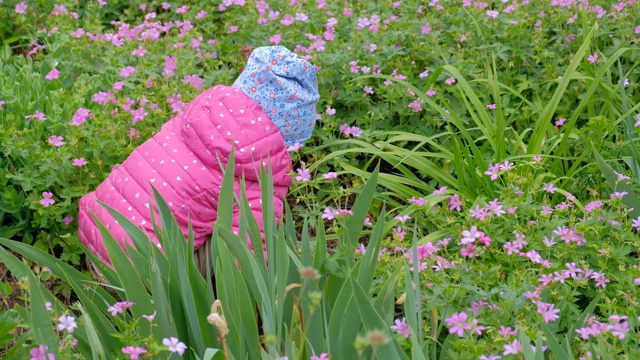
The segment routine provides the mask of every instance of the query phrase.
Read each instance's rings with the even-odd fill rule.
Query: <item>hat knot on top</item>
[[[244,70],[236,80],[232,86],[240,89],[262,107],[264,111],[278,128],[287,146],[291,146],[297,143],[303,143],[311,137],[316,121],[316,104],[319,99],[319,95],[315,68],[308,62],[282,46],[258,47],[251,54]]]

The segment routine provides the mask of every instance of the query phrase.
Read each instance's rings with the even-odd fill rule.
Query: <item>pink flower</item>
[[[135,139],[140,137],[140,131],[134,128],[130,128],[127,132],[127,134],[131,139]]]
[[[51,81],[59,78],[60,71],[54,68],[45,76],[45,79]]]
[[[49,144],[54,146],[57,147],[64,145],[63,137],[61,136],[52,135],[48,140],[48,142]]]
[[[394,228],[393,229],[394,236],[402,240],[403,239],[405,238],[406,234],[406,232],[402,229],[403,228],[399,226]]]
[[[395,325],[390,326],[390,329],[407,338],[410,336],[410,330],[406,322],[406,318],[402,318],[401,320],[399,319],[395,319]]]
[[[88,109],[80,108],[76,111],[76,112],[72,118],[71,125],[75,126],[79,126],[86,122],[86,119],[90,117],[92,118],[93,116]]]
[[[128,77],[136,73],[137,71],[134,67],[130,66],[128,66],[126,67],[121,69],[120,74],[121,77]]]
[[[551,183],[545,183],[543,186],[543,190],[552,194],[555,193],[556,190],[559,190]]]
[[[42,194],[43,198],[41,199],[40,199],[39,203],[45,207],[55,204],[55,200],[53,198],[52,200],[53,194],[50,192],[43,192]]]
[[[69,225],[72,221],[73,223],[74,218],[70,216],[65,216],[62,221],[65,225]]]
[[[598,59],[598,54],[596,53],[593,54],[588,56],[587,60],[591,63],[595,63]]]
[[[510,344],[505,344],[504,346],[505,352],[504,350],[503,355],[516,354],[517,354],[524,349],[518,340],[512,340],[514,341]]]
[[[130,355],[131,360],[137,360],[139,359],[139,355],[148,352],[144,348],[131,346],[127,346],[127,347],[122,348],[122,353]]]
[[[496,104],[490,104],[486,105],[486,108],[491,110],[496,109]]]
[[[196,19],[200,19],[205,17],[207,14],[207,12],[203,10],[202,10],[198,12],[196,16]]]
[[[132,51],[132,55],[142,57],[148,53],[148,52],[144,47],[140,46],[138,48]]]
[[[489,10],[485,12],[487,16],[495,19],[496,18],[499,16],[499,12],[495,10]]]
[[[75,328],[79,327],[78,326],[76,322],[74,317],[70,316],[66,316],[64,315],[58,318],[59,322],[60,323],[56,326],[59,331],[66,330],[70,333],[73,333]]]
[[[436,95],[436,91],[432,88],[430,88],[426,93],[426,94],[428,97],[432,97]]]
[[[283,34],[279,33],[274,35],[270,37],[269,36],[269,41],[275,45],[278,45],[280,42]]]
[[[336,179],[338,176],[339,175],[335,172],[329,172],[324,174],[321,176],[325,179]]]
[[[295,152],[302,148],[303,146],[304,145],[296,141],[296,143],[286,148],[288,149],[285,149],[289,152]]]
[[[142,315],[142,317],[143,317],[149,321],[149,322],[153,321],[156,315],[156,311],[154,311],[153,314],[149,315]],[[182,355],[181,353],[180,355]]]
[[[182,80],[183,83],[187,83],[199,90],[201,90],[204,84],[205,80],[197,75],[186,75]]]
[[[428,22],[426,23],[421,28],[421,33],[426,35],[430,33],[432,29],[429,23]]]
[[[5,103],[5,101],[0,100],[0,110]]]
[[[537,312],[543,316],[543,319],[545,323],[549,323],[550,321],[554,321],[558,319],[560,317],[557,315],[560,311],[559,309],[555,309],[555,305],[553,304],[546,303],[542,302],[537,302],[536,300],[536,304],[538,307]]]
[[[566,122],[566,118],[561,118],[557,120],[556,120],[554,124],[556,127],[560,127],[561,126]]]
[[[445,84],[450,85],[454,84],[456,81],[455,77],[451,77],[447,78],[444,82]]]
[[[182,6],[176,9],[175,12],[179,14],[184,13],[186,13],[190,8],[191,7],[184,5],[186,6]]]
[[[37,110],[35,113],[36,114],[25,116],[26,119],[37,119],[41,121],[43,121],[47,120],[45,114]]]
[[[233,33],[237,32],[238,28],[238,26],[237,26],[231,25],[233,26],[230,26],[228,33]]]
[[[92,96],[92,100],[97,103],[101,105],[104,105],[110,102],[114,104],[115,104],[115,97],[113,93],[111,92],[98,92]]]
[[[326,110],[326,113],[329,115],[334,115],[336,112],[336,110],[330,107],[329,106]]]
[[[309,181],[312,178],[308,169],[300,168],[296,170],[299,175],[295,177],[295,180],[305,182]]]
[[[133,302],[125,301],[123,302],[118,302],[108,308],[108,311],[112,314],[110,315],[115,316],[119,313],[124,313],[124,311],[130,307],[135,304]]]
[[[52,353],[46,353],[48,347],[44,345],[40,345],[40,346],[30,349],[29,353],[31,356],[30,360],[54,360],[56,356]],[[26,9],[26,4],[25,7]]]
[[[472,325],[468,323],[467,324],[468,316],[465,312],[461,312],[457,314],[453,314],[450,318],[446,318],[445,321],[450,328],[449,333],[451,334],[456,333],[460,337],[464,337],[464,330],[471,330]]]
[[[78,167],[83,166],[88,164],[84,158],[76,158],[74,159],[73,160],[73,166],[77,166]]]
[[[27,8],[27,4],[25,2],[21,2],[15,6],[15,12],[19,14],[25,14]],[[42,344],[41,346],[43,346]]]
[[[169,351],[172,352],[176,352],[181,356],[182,356],[187,347],[184,343],[179,341],[180,340],[174,337],[170,337],[172,338],[167,338],[163,339],[163,345],[167,346]]]

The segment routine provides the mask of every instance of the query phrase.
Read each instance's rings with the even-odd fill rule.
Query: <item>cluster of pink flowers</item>
[[[362,131],[359,127],[355,126],[350,126],[347,124],[342,124],[339,128],[340,131],[346,136],[350,136],[359,137],[363,135]]]
[[[323,211],[323,216],[322,214],[321,218],[327,220],[332,220],[337,217],[340,216],[353,215],[353,214],[352,210],[344,209],[337,209],[325,208]]]
[[[501,171],[507,171],[513,168],[514,164],[515,163],[512,163],[507,160],[506,160],[502,163],[497,163],[493,165],[489,165],[489,166],[488,170],[484,172],[484,174],[490,176],[492,181],[493,181],[497,180],[498,176],[499,176]]]
[[[626,336],[629,331],[629,324],[627,316],[612,315],[608,317],[609,323],[598,322],[595,317],[589,317],[586,322],[588,326],[574,330],[581,336],[582,339],[586,340],[593,336],[597,336],[609,331],[610,334],[622,340],[626,338]]]
[[[72,118],[71,123],[71,125],[76,126],[80,126],[86,122],[87,118],[89,118],[93,119],[93,114],[91,114],[89,110],[84,108],[79,108],[76,112]]]
[[[458,337],[463,337],[466,332],[480,336],[486,327],[478,325],[477,319],[470,319],[466,312],[461,312],[456,314],[452,314],[449,318],[444,319],[448,326],[450,335],[455,333]]]

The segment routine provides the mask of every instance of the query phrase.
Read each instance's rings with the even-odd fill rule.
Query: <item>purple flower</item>
[[[120,76],[125,78],[130,76],[136,73],[137,71],[134,67],[130,66],[129,66],[122,68],[120,71]]]
[[[486,108],[491,110],[496,109],[496,104],[490,104],[486,105]]]
[[[31,356],[30,360],[54,360],[56,356],[52,353],[46,353],[48,347],[44,345],[43,345],[38,346],[38,347],[30,349],[29,353]],[[26,9],[26,4],[25,7]]]
[[[77,166],[78,167],[82,166],[87,165],[87,161],[83,158],[76,158],[74,159],[73,160],[73,166]]]
[[[15,6],[15,12],[19,14],[25,14],[27,8],[27,4],[25,2],[21,2]],[[42,344],[41,346],[43,346]]]
[[[139,359],[139,355],[148,352],[144,348],[131,346],[127,346],[127,347],[122,348],[122,352],[129,355],[132,360],[137,360]]]
[[[179,341],[180,340],[174,337],[170,337],[172,338],[164,338],[163,341],[163,345],[167,346],[169,351],[172,352],[177,352],[181,357],[187,348],[187,347],[184,343]]]
[[[330,115],[334,115],[336,112],[336,110],[330,107],[328,107],[326,111],[327,114]]]
[[[585,210],[587,213],[591,212],[596,209],[602,207],[604,203],[603,202],[599,200],[594,200],[596,201],[592,201],[585,205]]]
[[[65,216],[62,220],[65,225],[69,225],[72,221],[73,223],[74,218],[70,216]]]
[[[453,314],[450,318],[446,318],[445,321],[450,328],[449,333],[451,334],[456,333],[460,337],[464,336],[464,330],[471,330],[472,325],[468,323],[467,324],[468,316],[465,312],[461,312],[457,314]]]
[[[393,232],[396,237],[402,240],[403,239],[405,238],[406,234],[406,232],[399,226],[394,228],[393,227]]]
[[[495,19],[496,18],[499,16],[499,12],[495,10],[487,10],[486,13],[487,16]]]
[[[536,305],[538,306],[537,312],[543,316],[543,319],[545,323],[549,323],[550,321],[554,321],[558,319],[560,317],[557,315],[560,311],[559,309],[555,309],[555,305],[547,303],[541,302],[536,301]]]
[[[28,115],[24,117],[27,119],[37,119],[41,121],[43,121],[47,120],[45,114],[37,110],[34,115]]]
[[[130,307],[135,304],[133,302],[125,301],[123,302],[118,302],[108,308],[108,311],[112,314],[110,315],[115,316],[119,313],[124,313],[124,311]]]
[[[504,350],[503,355],[516,354],[517,354],[524,349],[523,348],[521,344],[518,340],[512,340],[514,341],[510,344],[505,344],[504,346]]]
[[[298,169],[297,170],[298,176],[295,177],[295,180],[305,182],[309,181],[312,178],[308,169],[300,168]]]
[[[588,56],[587,60],[591,63],[595,63],[598,59],[599,55],[596,53],[593,54]]]
[[[149,315],[142,315],[142,317],[143,317],[149,321],[149,322],[153,321],[156,315],[156,311],[154,311],[153,314]],[[182,355],[181,353],[180,355]]]
[[[74,317],[70,316],[62,315],[64,316],[59,317],[59,323],[57,326],[58,331],[66,330],[70,333],[73,333],[75,328],[77,328],[77,324]]]
[[[60,71],[54,68],[45,76],[45,79],[51,81],[59,78]]]
[[[269,41],[275,45],[278,45],[280,42],[282,37],[282,33],[279,33],[274,35],[270,37],[269,36]]]
[[[545,183],[543,186],[543,190],[545,191],[553,194],[557,190],[559,190],[551,183]]]
[[[75,126],[79,126],[86,122],[87,117],[88,118],[92,118],[93,116],[88,109],[80,108],[76,111],[76,112],[72,118],[71,125]]]
[[[432,29],[429,23],[428,22],[423,26],[421,28],[421,33],[426,35],[430,33]]]
[[[460,199],[458,194],[454,194],[454,195],[448,198],[447,198],[449,210],[452,211],[455,209],[457,211],[461,211],[461,208],[462,202]]]
[[[48,140],[48,143],[51,145],[58,147],[64,145],[63,137],[61,136],[52,135]]]
[[[53,197],[53,193],[49,192],[43,192],[42,194],[43,198],[39,200],[40,204],[44,206],[45,207],[47,207],[54,204],[55,202],[55,200],[51,197]]]
[[[400,321],[400,319],[395,319],[395,325],[390,326],[390,329],[407,338],[410,336],[410,330],[406,322],[406,318],[403,317]]]
[[[182,80],[183,83],[185,83],[189,84],[194,87],[198,90],[201,90],[204,84],[205,80],[197,75],[186,75]]]

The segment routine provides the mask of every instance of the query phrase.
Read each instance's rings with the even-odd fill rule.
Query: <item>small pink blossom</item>
[[[134,67],[130,66],[129,66],[122,68],[119,74],[120,74],[121,77],[128,77],[136,73],[137,71]]]
[[[51,81],[59,78],[60,72],[60,71],[55,68],[54,67],[45,77],[45,79]]]
[[[269,41],[275,45],[277,45],[281,42],[282,34],[283,33],[279,33],[269,37]]]
[[[72,221],[73,223],[74,218],[70,216],[65,216],[62,220],[65,225],[69,225]]]
[[[410,335],[410,330],[406,321],[406,317],[401,319],[395,319],[395,325],[390,326],[390,329],[401,335],[405,338],[408,338]]]
[[[310,172],[308,169],[302,168],[298,168],[300,169],[297,169],[298,176],[295,177],[295,180],[298,181],[306,182],[310,180],[311,178]]]
[[[21,2],[15,6],[15,12],[19,14],[25,14],[27,8],[27,4],[25,2]]]
[[[146,353],[148,352],[144,348],[131,346],[127,346],[127,347],[122,348],[122,352],[125,354],[129,355],[131,360],[138,360],[140,354]]]
[[[111,305],[108,309],[112,316],[116,316],[118,313],[123,314],[125,310],[134,305],[134,302],[124,301],[122,302],[116,302],[112,307]]]
[[[83,158],[77,158],[73,159],[73,166],[80,167],[86,165],[87,165],[87,161]]]
[[[47,207],[51,205],[55,204],[55,200],[51,197],[53,197],[53,193],[49,192],[43,192],[42,194],[43,198],[39,200],[39,202],[42,206]]]
[[[321,176],[325,179],[336,179],[338,176],[339,175],[335,172],[329,172],[324,174]]]
[[[37,119],[41,121],[43,121],[47,120],[45,114],[37,110],[34,115],[28,115],[24,117],[27,119]]]
[[[421,33],[426,35],[427,34],[428,34],[433,30],[428,22],[423,26],[421,28]]]
[[[64,145],[66,143],[63,141],[63,137],[61,136],[52,135],[48,140],[48,142],[49,144],[54,146],[57,147]]]

